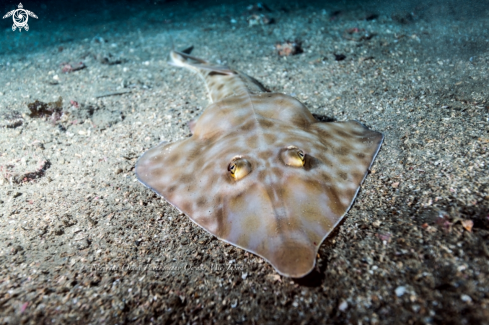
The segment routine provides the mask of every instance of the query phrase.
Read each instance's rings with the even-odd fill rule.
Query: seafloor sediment
[[[59,10],[59,18],[49,22],[30,20],[30,31],[14,34],[9,24],[2,22],[0,60],[0,323],[73,323],[235,323],[470,324],[489,324],[489,172],[488,7],[454,8],[440,2],[383,7],[375,4],[294,4],[267,2],[273,23],[249,26],[248,2],[220,5],[202,2],[154,2],[102,8],[95,12],[78,7],[79,25],[70,11]],[[231,66],[259,79],[273,91],[286,93],[300,99],[319,119],[357,120],[385,135],[385,142],[352,208],[338,228],[321,246],[316,271],[300,281],[282,277],[260,258],[213,238],[166,202],[136,181],[133,168],[138,156],[161,141],[173,141],[189,136],[188,121],[200,115],[208,103],[204,85],[193,74],[167,65],[168,53],[173,48],[181,49],[194,45],[194,55]],[[304,52],[286,57],[277,55],[276,42],[299,41]]]

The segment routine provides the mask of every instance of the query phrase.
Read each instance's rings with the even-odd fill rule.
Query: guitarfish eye
[[[240,180],[241,179],[247,175],[252,171],[251,164],[245,159],[239,156],[234,158],[228,166],[228,171],[232,177],[236,180]]]
[[[296,167],[303,167],[305,163],[305,153],[300,149],[294,146],[290,146],[281,152],[281,158],[284,163],[289,166]]]

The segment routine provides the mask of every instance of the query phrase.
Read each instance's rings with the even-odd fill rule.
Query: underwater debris
[[[324,64],[328,59],[326,56],[322,55],[323,56],[320,56],[316,58],[312,61],[309,62],[309,64],[322,64],[320,63]]]
[[[70,101],[70,105],[71,103],[72,107],[77,108],[79,108],[79,103],[77,101],[71,100]]]
[[[108,54],[100,54],[94,55],[94,58],[102,64],[113,65],[120,64],[123,62],[122,59],[118,58],[114,58],[114,56],[110,53],[106,53]]]
[[[97,35],[93,37],[91,41],[92,44],[102,44],[102,45],[106,43],[107,41],[103,38],[98,35]]]
[[[247,19],[249,26],[250,27],[257,25],[266,25],[274,23],[274,19],[270,17],[263,13],[264,12],[270,12],[272,11],[269,7],[262,3],[258,3],[254,5],[249,5],[247,8],[248,13],[247,11],[248,16]]]
[[[434,223],[441,228],[447,233],[451,232],[452,226],[454,223],[455,222],[450,222],[450,217],[447,212],[441,210],[436,213],[438,213]]]
[[[14,176],[13,181],[17,183],[24,183],[33,181],[38,178],[42,177],[47,169],[51,166],[51,164],[48,160],[44,159],[40,159],[38,162],[37,167],[34,171],[25,173],[20,175]]]
[[[346,59],[346,55],[342,54],[334,54],[336,62],[337,61],[344,61],[342,60]]]
[[[63,73],[69,73],[86,68],[86,65],[82,62],[81,61],[77,63],[68,62],[70,63],[64,62],[60,64]]]
[[[276,43],[276,47],[279,56],[288,56],[303,53],[303,50],[301,46],[301,42],[296,40],[297,41],[290,41],[286,40],[285,42],[280,43]]]
[[[250,16],[247,19],[249,27],[251,27],[257,25],[266,25],[270,24],[274,22],[273,18],[268,17],[267,15],[261,14],[254,14]]]
[[[377,34],[374,34],[364,30],[366,29],[360,29],[357,27],[353,27],[355,28],[349,28],[344,31],[342,35],[343,38],[348,40],[360,42],[360,41],[369,40]]]
[[[391,242],[392,236],[392,234],[388,233],[378,233],[374,235],[381,240],[384,244],[385,245],[386,245]]]
[[[0,183],[4,183],[4,180],[12,184],[19,184],[24,183],[31,182],[43,176],[45,172],[51,165],[49,161],[41,158],[37,161],[37,165],[34,171],[16,172],[14,171],[15,165],[11,163],[4,165],[0,165],[0,175],[2,179]],[[17,162],[22,159],[18,159],[14,161]]]
[[[12,111],[12,112],[5,114],[1,115],[0,124],[1,122],[0,127],[11,128],[15,128],[20,126],[24,124],[24,119],[20,113],[16,111]]]
[[[93,53],[92,51],[91,55],[94,59],[102,64],[112,65],[119,64],[123,63],[123,59],[119,58],[121,57],[116,57],[106,49],[106,44],[108,41],[98,35],[93,38],[92,37],[91,43],[92,47],[94,47],[98,49],[95,51],[99,53]],[[117,46],[116,43],[115,46]]]
[[[121,90],[119,91],[108,92],[98,93],[93,96],[96,98],[108,97],[109,96],[121,95],[132,92],[132,90]]]
[[[60,96],[56,102],[45,103],[38,100],[34,102],[27,105],[31,113],[28,115],[32,118],[40,118],[49,117],[50,122],[54,124],[60,119],[63,113],[62,110],[63,109],[62,104],[62,97]]]
[[[58,85],[59,83],[59,76],[57,75],[55,75],[51,78],[49,78],[46,80],[47,84],[52,85]]]
[[[372,56],[363,56],[365,57],[360,57],[358,60],[359,63],[361,63],[365,61],[372,60],[376,59]]]
[[[461,223],[462,225],[467,231],[472,232],[472,228],[474,224],[472,220],[461,220]]]

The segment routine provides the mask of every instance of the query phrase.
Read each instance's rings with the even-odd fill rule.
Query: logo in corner
[[[13,17],[13,21],[14,23],[12,27],[13,32],[14,31],[15,31],[18,27],[19,31],[21,31],[23,27],[27,32],[29,29],[29,27],[27,23],[28,21],[28,16],[30,16],[37,19],[38,18],[33,12],[23,9],[23,7],[22,3],[19,3],[18,8],[9,12],[3,16],[3,19],[7,18],[11,16]]]

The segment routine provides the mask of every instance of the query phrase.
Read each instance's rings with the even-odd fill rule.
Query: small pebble
[[[348,308],[348,303],[346,301],[342,301],[338,307],[339,310],[343,312]]]
[[[395,291],[397,297],[400,297],[404,295],[406,291],[406,288],[404,286],[400,286],[396,288]]]
[[[465,294],[462,294],[461,296],[461,300],[465,302],[472,302],[472,300],[470,296]]]

